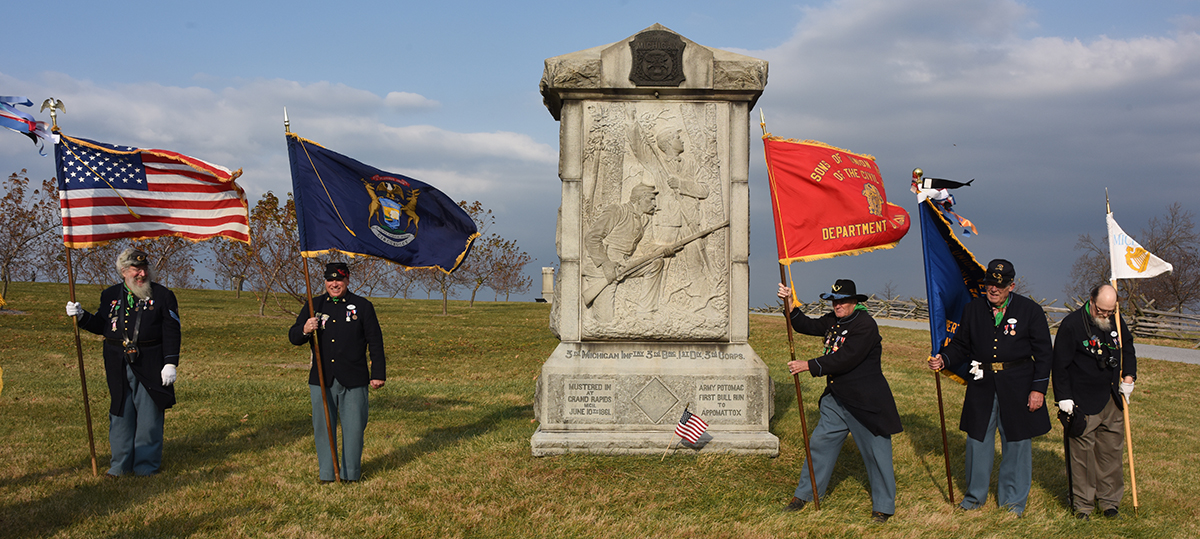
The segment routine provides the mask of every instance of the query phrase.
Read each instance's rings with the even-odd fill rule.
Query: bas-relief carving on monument
[[[668,445],[680,450],[777,456],[779,441],[770,431],[774,387],[764,363],[748,344],[749,183],[748,179],[749,113],[766,83],[767,62],[697,44],[657,24],[623,40],[547,59],[540,87],[548,111],[560,124],[559,157],[562,203],[558,211],[555,244],[560,263],[553,294],[549,328],[561,341],[543,365],[535,387],[535,417],[540,425],[530,441],[532,455],[543,456],[577,452],[608,454],[660,454]],[[683,448],[672,430],[685,407],[710,422],[708,441]]]
[[[729,219],[721,180],[717,117],[723,106],[715,103],[647,102],[592,102],[585,104],[585,148],[583,158],[583,225],[584,251],[581,257],[585,311],[582,321],[585,339],[720,340],[728,335],[728,259],[726,230],[719,227]],[[613,278],[634,261],[653,258],[621,278]],[[679,245],[691,236],[717,226],[711,234]],[[587,296],[598,287],[604,287],[593,300]]]

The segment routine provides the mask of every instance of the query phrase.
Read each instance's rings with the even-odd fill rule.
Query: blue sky
[[[775,135],[817,140],[877,157],[892,202],[915,210],[906,186],[911,168],[920,167],[930,176],[977,181],[958,194],[959,210],[981,228],[967,245],[982,261],[1008,257],[1038,297],[1061,298],[1079,234],[1104,237],[1103,188],[1110,188],[1116,218],[1134,236],[1174,200],[1195,213],[1200,203],[1200,1],[835,0],[818,2],[608,1],[589,3],[479,2],[143,2],[60,1],[54,11],[25,13],[30,31],[23,50],[0,61],[0,94],[61,98],[68,107],[59,124],[69,134],[120,144],[169,148],[245,171],[240,183],[254,202],[263,192],[291,190],[281,116],[286,105],[296,133],[380,168],[404,173],[435,185],[456,199],[480,200],[498,216],[494,231],[515,240],[535,258],[527,273],[539,283],[541,266],[555,266],[553,219],[561,196],[557,172],[558,125],[542,105],[538,89],[544,59],[624,39],[658,22],[698,43],[769,60],[769,82],[759,103]],[[792,266],[802,300],[813,298],[838,277],[855,278],[861,291],[878,293],[889,280],[903,295],[924,295],[919,236],[915,229],[893,250]],[[771,303],[778,275],[761,141],[751,139],[751,306]],[[53,159],[39,157],[25,138],[0,132],[0,173],[27,169],[36,178],[53,176]]]

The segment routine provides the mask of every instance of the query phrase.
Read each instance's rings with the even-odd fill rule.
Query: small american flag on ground
[[[249,243],[248,205],[243,190],[233,182],[241,173],[172,151],[111,145],[62,135],[56,150],[56,159],[64,244],[71,249],[102,245],[115,239],[145,239],[166,236],[177,236],[198,241],[220,236]]]
[[[697,443],[706,430],[708,425],[703,419],[691,413],[685,408],[682,416],[675,430],[675,434],[693,444]]]

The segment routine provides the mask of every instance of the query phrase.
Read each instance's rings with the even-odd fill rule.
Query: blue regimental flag
[[[327,149],[312,141],[288,132],[287,136],[301,251],[303,256],[310,257],[334,251],[354,256],[363,255],[378,257],[409,268],[437,268],[449,274],[461,264],[479,233],[472,218],[449,197],[435,187],[403,175],[383,171]]]
[[[942,212],[937,209],[932,201],[927,199],[919,204],[920,222],[924,259],[931,340],[931,356],[938,354],[950,341],[958,327],[963,310],[967,303],[980,295],[985,269],[965,247],[956,236],[949,222]],[[961,367],[962,372],[953,372],[947,368],[942,370],[943,374],[963,384],[970,363],[964,363]]]

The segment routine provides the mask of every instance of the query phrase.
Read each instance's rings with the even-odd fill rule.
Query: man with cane
[[[1136,379],[1136,357],[1131,335],[1123,319],[1116,315],[1117,291],[1105,283],[1092,289],[1089,301],[1063,319],[1054,345],[1053,384],[1059,408],[1070,416],[1071,432],[1065,432],[1072,505],[1078,519],[1088,520],[1097,504],[1105,517],[1116,517],[1124,491],[1122,460],[1124,424],[1122,410]]]
[[[836,460],[847,435],[852,435],[863,458],[871,491],[873,521],[884,524],[894,513],[896,489],[892,456],[891,436],[903,431],[895,401],[881,369],[882,340],[876,323],[862,304],[868,297],[857,293],[854,281],[842,279],[835,282],[830,293],[822,294],[821,299],[832,301],[833,311],[813,320],[794,306],[789,316],[793,329],[805,335],[824,336],[824,354],[808,361],[792,361],[787,364],[791,373],[810,372],[813,377],[827,376],[827,385],[819,401],[820,419],[811,436],[812,464],[819,494],[824,494],[830,480]],[[806,466],[791,501],[784,511],[798,511],[815,498]],[[791,298],[792,290],[780,283],[778,293],[781,299]]]

